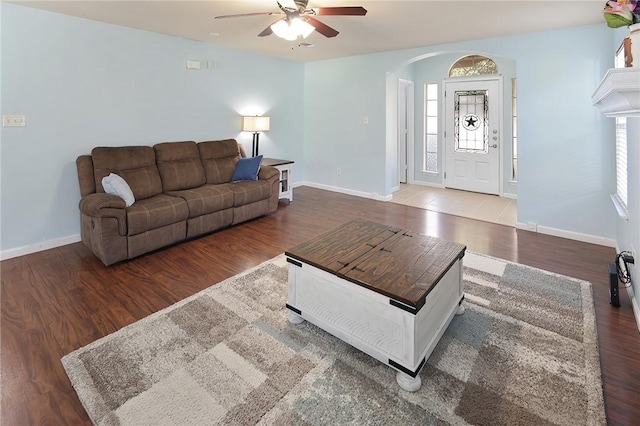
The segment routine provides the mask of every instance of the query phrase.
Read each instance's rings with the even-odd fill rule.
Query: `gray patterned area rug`
[[[394,370],[306,322],[297,326],[288,322],[286,308],[287,266],[283,255],[203,291],[63,357],[62,364],[93,423],[103,425],[210,425],[214,424],[315,425],[360,424],[399,425],[455,424],[502,425],[606,425],[591,285],[586,282],[468,252],[464,259],[465,301],[466,313],[455,317],[420,374],[423,385],[415,394],[398,388]]]

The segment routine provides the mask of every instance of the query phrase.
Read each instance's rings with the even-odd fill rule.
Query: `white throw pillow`
[[[123,178],[116,174],[112,173],[102,179],[102,185],[106,193],[118,196],[124,200],[127,207],[129,207],[135,202],[135,198],[131,189],[127,183]]]

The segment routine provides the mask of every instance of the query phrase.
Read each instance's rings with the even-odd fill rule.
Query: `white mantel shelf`
[[[640,117],[640,68],[634,67],[624,68],[609,69],[598,87],[592,96],[592,102],[606,117]]]

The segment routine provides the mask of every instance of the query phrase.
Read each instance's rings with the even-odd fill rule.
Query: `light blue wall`
[[[532,222],[548,227],[608,238],[614,238],[614,209],[609,197],[615,186],[615,147],[604,142],[613,131],[612,124],[602,116],[592,104],[591,97],[607,69],[613,66],[613,53],[610,48],[612,31],[604,25],[535,34],[529,38],[524,37],[516,38],[518,53],[514,55],[518,68],[518,105],[520,176],[519,180],[518,221],[523,223]]]
[[[307,64],[305,68],[305,97],[304,101],[305,121],[305,177],[307,181],[335,187],[351,189],[362,192],[383,194],[384,190],[386,170],[385,123],[385,80],[375,73],[366,71],[371,67],[380,68],[376,56],[358,56],[342,59],[323,61]],[[369,124],[364,124],[364,116],[368,117]],[[341,168],[341,175],[336,174],[337,168]],[[345,69],[351,70],[345,73]]]
[[[250,150],[251,136],[240,132],[240,113],[263,113],[272,116],[272,131],[261,136],[261,154],[296,160],[294,182],[306,181],[377,196],[388,196],[397,184],[397,149],[395,130],[397,78],[414,78],[417,95],[422,91],[416,59],[455,52],[475,52],[512,61],[517,72],[519,94],[520,178],[518,184],[518,221],[599,237],[614,238],[616,225],[609,195],[615,188],[614,147],[603,143],[613,133],[613,124],[592,106],[590,96],[612,61],[613,32],[605,24],[509,37],[450,44],[302,64],[225,49],[221,47],[51,13],[0,2],[2,30],[1,95],[2,114],[26,114],[27,128],[2,128],[0,250],[6,250],[79,234],[78,204],[79,196],[74,160],[97,145],[153,144],[161,141],[214,139],[236,137]],[[185,70],[186,59],[215,60],[216,69]]]
[[[379,167],[386,163],[382,156],[395,150],[395,140],[384,140],[385,132],[395,117],[386,117],[387,110],[393,110],[392,104],[379,101],[385,95],[395,101],[392,84],[385,84],[386,78],[421,57],[455,51],[479,52],[515,61],[518,82],[519,150],[518,221],[522,223],[532,222],[544,227],[604,238],[613,239],[615,234],[614,210],[608,196],[615,187],[614,148],[602,142],[614,129],[591,104],[591,96],[605,72],[613,63],[612,57],[613,31],[602,24],[553,31],[375,54],[336,60],[307,63],[305,73],[305,110],[309,121],[311,116],[316,124],[313,131],[305,133],[305,160],[317,162],[314,167],[307,166],[307,180],[369,193],[388,194],[396,184],[394,173],[385,173]],[[341,179],[334,177],[336,161],[344,164]],[[364,132],[360,116],[366,110],[370,124]],[[336,149],[348,145],[348,150]]]
[[[27,128],[2,128],[1,153],[1,250],[7,250],[79,234],[79,193],[75,162],[77,155],[89,153],[94,146],[149,145],[165,141],[236,138],[251,152],[251,135],[241,132],[240,114],[263,114],[271,116],[271,131],[260,136],[260,153],[272,157],[284,157],[302,163],[303,157],[304,113],[302,108],[304,69],[302,64],[227,49],[207,44],[52,13],[1,2],[2,60],[2,114],[26,114]],[[186,70],[186,59],[202,60],[203,70]],[[299,167],[293,180],[302,180],[304,167]],[[207,60],[216,61],[215,69],[206,69]]]

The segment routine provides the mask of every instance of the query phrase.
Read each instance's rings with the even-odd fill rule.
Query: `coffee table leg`
[[[421,379],[418,375],[414,378],[410,376],[405,373],[399,371],[396,376],[396,380],[399,386],[403,389],[409,392],[415,392],[420,389],[421,385]]]
[[[461,301],[456,312],[456,315],[461,315],[465,313],[465,308]]]
[[[288,314],[288,319],[290,323],[295,324],[299,324],[305,321],[304,320],[302,317],[295,313],[291,311],[289,311]]]

